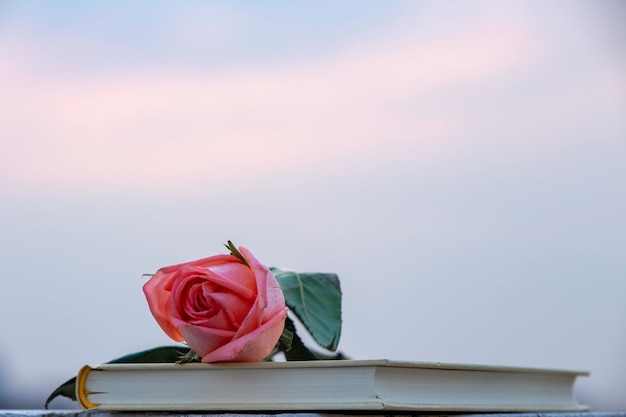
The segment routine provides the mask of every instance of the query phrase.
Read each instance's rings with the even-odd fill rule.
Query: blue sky
[[[44,395],[86,363],[99,363],[132,351],[170,342],[150,316],[141,292],[142,276],[161,267],[222,252],[222,243],[229,239],[246,247],[267,264],[304,271],[338,272],[344,289],[344,331],[340,348],[355,357],[588,369],[593,374],[578,385],[582,401],[601,411],[626,407],[617,388],[625,385],[626,264],[625,260],[626,95],[623,5],[619,2],[293,2],[5,2],[0,3],[0,257],[7,290],[0,293],[0,312],[6,317],[0,347],[0,370],[11,376],[10,395],[30,390]]]

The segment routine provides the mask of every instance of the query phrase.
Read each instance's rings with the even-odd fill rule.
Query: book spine
[[[87,391],[86,386],[87,379],[89,375],[93,368],[87,365],[85,365],[79,370],[76,381],[76,399],[81,408],[85,410],[96,408],[99,404],[92,403],[88,400],[88,396],[89,392]]]

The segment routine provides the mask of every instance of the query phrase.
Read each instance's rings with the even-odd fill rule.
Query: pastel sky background
[[[221,244],[229,239],[246,247],[267,264],[303,271],[338,272],[344,293],[342,351],[357,359],[380,358],[584,369],[593,374],[576,385],[580,401],[598,410],[626,410],[626,3],[618,1],[366,1],[165,2],[0,1],[0,260],[3,288],[0,292],[0,399],[7,406],[28,395],[40,407],[49,392],[87,363],[100,363],[133,351],[170,343],[150,315],[141,291],[142,275],[163,266],[225,252]]]

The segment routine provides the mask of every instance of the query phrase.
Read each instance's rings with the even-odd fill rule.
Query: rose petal
[[[168,302],[170,306],[170,312],[172,316],[177,317],[183,320],[197,318],[199,312],[203,319],[209,314],[206,307],[199,305],[203,300],[197,300],[197,295],[199,292],[201,297],[203,296],[202,289],[203,283],[206,282],[197,272],[196,275],[191,275],[177,279],[173,284]],[[186,269],[185,273],[192,272]]]
[[[190,273],[195,272],[204,279],[213,284],[218,290],[218,287],[222,287],[239,295],[242,297],[250,299],[256,297],[256,292],[254,291],[255,285],[250,288],[243,285],[239,282],[239,280],[243,281],[253,279],[253,275],[249,268],[242,264],[238,264],[238,268],[236,268],[237,274],[232,277],[226,277],[219,274],[214,271],[213,268],[208,269],[197,267],[183,267]]]
[[[273,275],[266,266],[260,263],[249,250],[242,246],[240,246],[239,249],[241,253],[244,257],[250,266],[254,274],[256,281],[257,294],[260,302],[264,308],[267,304],[267,289],[268,273],[274,281],[275,279]]]
[[[177,328],[171,322],[169,313],[170,309],[168,301],[171,293],[163,289],[167,286],[170,286],[174,275],[172,272],[168,273],[163,272],[163,270],[159,270],[151,279],[144,284],[143,289],[145,295],[151,312],[159,325],[167,335],[176,341],[181,342],[185,339]]]
[[[231,293],[226,293],[221,292],[208,295],[214,302],[219,304],[221,309],[228,315],[233,323],[236,323],[236,326],[239,327],[249,312],[253,303],[248,300],[244,300]]]
[[[236,362],[249,362],[260,361],[269,355],[279,339],[284,327],[284,322],[287,315],[287,308],[285,307],[268,321],[253,331],[239,338],[236,338],[222,346],[201,356],[204,363],[229,361]]]
[[[200,326],[215,329],[227,330],[229,331],[236,332],[239,326],[238,323],[233,321],[226,311],[217,308],[217,313],[213,314],[212,316],[207,318],[199,317],[186,318],[184,319],[172,318],[172,323],[179,323],[180,326],[184,323],[196,326]]]
[[[232,338],[235,332],[227,330],[210,328],[203,326],[196,326],[182,322],[179,328],[186,342],[191,349],[199,355],[203,357],[212,351],[229,342]]]
[[[237,262],[232,262],[215,265],[211,265],[210,270],[214,273],[223,277],[224,277],[230,281],[234,282],[243,287],[254,291],[254,297],[257,293],[256,288],[256,280],[250,268],[244,264],[237,258]]]
[[[285,307],[285,302],[283,293],[276,279],[266,266],[262,264],[244,247],[240,247],[240,250],[253,269],[257,282],[257,287],[259,290],[259,296],[236,334],[235,338],[243,337],[245,334],[249,333],[274,316]]]

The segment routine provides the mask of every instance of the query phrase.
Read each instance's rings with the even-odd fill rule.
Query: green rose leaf
[[[45,403],[45,409],[48,409],[49,403],[55,398],[59,396],[63,396],[72,400],[76,402],[76,395],[75,391],[76,377],[73,377],[61,385],[53,391],[47,399]]]
[[[284,295],[287,306],[292,310],[318,344],[328,350],[335,351],[338,345],[341,333],[341,291],[338,276],[332,273],[299,273],[272,267],[271,269],[280,285]]]
[[[332,354],[321,353],[310,349],[303,343],[297,334],[295,326],[292,320],[288,317],[285,323],[285,329],[288,330],[292,333],[291,344],[288,350],[283,350],[286,361],[299,361],[322,360],[337,360],[346,359],[346,357],[343,353],[339,352]]]
[[[183,346],[162,346],[130,354],[124,356],[113,360],[107,363],[164,363],[175,362],[190,352],[190,348]],[[75,387],[76,377],[70,379],[58,387],[47,399],[45,403],[45,408],[47,409],[51,401],[58,396],[64,396],[76,402]]]

